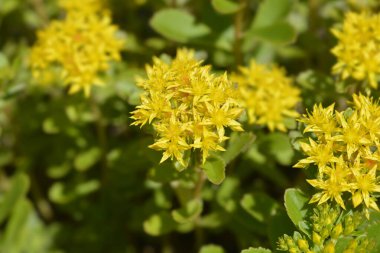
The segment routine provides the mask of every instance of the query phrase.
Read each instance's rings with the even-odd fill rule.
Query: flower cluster
[[[317,202],[320,204],[330,200],[335,200],[342,208],[346,208],[342,197],[346,193],[346,197],[351,197],[353,206],[356,207],[364,203],[364,207],[368,212],[368,208],[379,210],[376,203],[375,194],[380,191],[379,179],[380,145],[380,105],[372,99],[362,95],[353,95],[353,109],[348,109],[344,112],[339,112],[334,110],[334,105],[324,108],[320,105],[315,105],[312,112],[305,116],[300,121],[306,124],[305,132],[314,133],[307,143],[301,143],[302,150],[308,157],[299,161],[294,167],[305,168],[313,164],[317,166],[317,175],[315,179],[307,180],[311,185],[319,190],[312,198],[310,202]]]
[[[365,236],[361,236],[362,232],[358,230],[359,226],[363,224],[364,218],[362,213],[358,212],[350,212],[346,213],[341,210],[338,206],[332,207],[328,204],[324,204],[314,208],[313,213],[310,217],[310,221],[308,221],[310,229],[310,236],[304,236],[297,232],[295,232],[293,236],[285,235],[279,239],[278,246],[281,251],[310,253],[315,252],[332,253],[336,252],[338,240],[344,237],[348,242],[346,246],[342,249],[344,253],[365,252],[369,252],[374,246],[374,241],[370,240]]]
[[[284,70],[276,66],[268,66],[257,64],[253,59],[248,67],[240,67],[240,73],[233,76],[233,80],[238,84],[241,98],[247,110],[250,125],[252,124],[266,125],[272,132],[276,129],[282,131],[286,131],[286,127],[284,123],[285,118],[289,117],[293,118],[298,116],[298,113],[294,110],[295,106],[300,100],[299,96],[300,92],[298,88],[294,87],[291,79],[287,77]]]
[[[72,12],[75,11],[87,14],[91,14],[100,12],[105,11],[107,11],[107,9],[103,7],[105,6],[105,1],[103,0],[80,0],[82,1],[74,0],[59,0],[59,6],[68,12]]]
[[[38,80],[43,80],[45,75],[58,72],[63,79],[65,84],[70,86],[69,93],[73,93],[84,90],[86,96],[89,96],[92,85],[102,85],[103,83],[99,75],[107,69],[110,61],[115,60],[120,60],[120,52],[124,44],[123,40],[116,38],[117,27],[111,24],[111,19],[109,14],[102,10],[99,1],[91,0],[82,1],[62,0],[61,5],[67,10],[67,14],[64,20],[54,21],[50,23],[48,27],[37,33],[38,39],[31,52],[30,59],[30,63],[34,77]]]
[[[378,87],[378,80],[380,72],[380,44],[379,35],[380,15],[375,15],[365,12],[361,13],[347,13],[343,25],[342,29],[332,29],[333,34],[338,38],[338,43],[332,50],[332,52],[338,59],[332,70],[334,74],[339,74],[344,79],[350,77],[360,81],[364,80],[368,82],[371,87],[376,88]]]
[[[242,131],[241,125],[236,120],[242,111],[237,98],[237,91],[228,79],[226,74],[218,76],[211,74],[209,66],[201,66],[202,61],[197,61],[192,50],[183,49],[177,51],[177,56],[169,65],[158,58],[153,58],[154,66],[147,66],[147,79],[142,79],[137,82],[145,91],[141,97],[141,103],[133,113],[132,117],[135,121],[132,125],[139,125],[152,124],[159,137],[150,148],[164,151],[161,163],[169,158],[175,159],[185,166],[184,151],[192,149],[200,149],[202,153],[203,164],[211,151],[224,150],[220,144],[227,139],[224,128],[228,127],[235,131]]]

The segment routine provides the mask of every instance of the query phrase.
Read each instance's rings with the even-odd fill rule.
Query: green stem
[[[235,36],[234,50],[235,62],[236,68],[241,65],[242,65],[243,61],[243,57],[241,49],[242,46],[243,30],[244,13],[246,4],[246,0],[240,0],[240,3],[241,7],[237,13],[236,12],[234,23],[234,31],[235,29],[234,38]]]
[[[107,139],[105,125],[102,115],[102,113],[97,102],[92,97],[91,100],[91,106],[93,113],[95,117],[95,121],[97,136],[98,142],[101,149],[101,159],[102,179],[102,184],[105,184],[107,180],[107,159],[106,161],[107,147],[108,146]]]
[[[197,171],[198,177],[198,179],[195,186],[193,198],[196,200],[202,201],[202,190],[205,184],[206,180],[206,176],[204,172],[200,166],[201,162],[201,158],[199,153],[197,153],[196,158],[195,168],[193,168]],[[204,239],[204,233],[202,227],[200,226],[201,216],[198,216],[195,221],[195,243],[196,251],[198,252],[201,247],[202,247]]]

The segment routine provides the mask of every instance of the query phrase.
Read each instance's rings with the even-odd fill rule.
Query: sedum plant
[[[378,0],[320,0],[314,1],[280,0],[160,0],[0,0],[0,253],[119,253],[226,253],[233,252],[252,253],[289,252],[327,253],[380,252],[379,172],[379,151],[378,54]]]
[[[237,120],[243,109],[239,102],[237,92],[231,81],[227,78],[227,74],[217,76],[210,73],[210,66],[201,66],[201,61],[195,59],[194,50],[179,49],[175,59],[169,64],[155,57],[153,66],[147,66],[147,79],[140,79],[138,85],[146,91],[141,95],[141,103],[133,113],[134,125],[152,124],[157,134],[157,138],[154,144],[150,145],[151,148],[164,151],[161,162],[174,157],[180,164],[185,165],[184,156],[186,150],[201,150],[203,165],[212,151],[225,151],[220,144],[228,139],[225,128],[230,128],[235,131],[243,131],[241,125]]]
[[[300,101],[300,90],[292,84],[292,79],[286,76],[285,70],[275,66],[268,66],[257,63],[252,59],[248,67],[239,67],[239,73],[234,75],[233,79],[237,84],[241,98],[247,111],[248,119],[249,124],[266,125],[271,131],[278,130],[285,132],[288,130],[287,129],[284,122],[286,118],[295,118],[299,115],[295,108],[295,107]]]
[[[344,21],[341,28],[335,28],[331,31],[338,40],[338,44],[330,51],[337,57],[337,63],[333,66],[332,71],[334,74],[338,74],[342,79],[352,78],[359,81],[363,81],[368,84],[371,88],[377,89],[380,70],[380,61],[378,56],[378,52],[380,47],[380,43],[378,39],[378,28],[380,21],[379,15],[364,11],[359,13],[350,12],[346,14]]]
[[[299,161],[294,167],[305,168],[315,165],[317,166],[317,172],[315,178],[307,180],[309,183],[319,191],[313,197],[310,202],[317,202],[321,204],[329,200],[333,200],[345,209],[345,204],[348,200],[342,200],[349,198],[352,202],[354,209],[362,204],[368,215],[368,209],[371,208],[379,211],[375,198],[377,193],[380,192],[379,175],[377,166],[378,158],[378,127],[380,107],[377,102],[370,98],[362,95],[354,95],[353,109],[342,112],[334,111],[334,104],[326,108],[316,105],[313,111],[299,121],[306,123],[304,133],[312,133],[315,137],[309,137],[308,143],[301,143],[302,150],[308,157]]]
[[[109,13],[104,10],[104,6],[98,1],[87,1],[83,4],[76,1],[65,0],[60,2],[61,5],[67,13],[64,19],[53,21],[45,28],[38,32],[38,39],[32,49],[29,60],[32,70],[33,76],[41,83],[51,83],[56,77],[62,77],[64,85],[69,86],[69,93],[72,94],[83,90],[86,96],[89,97],[92,85],[105,85],[99,73],[104,73],[109,67],[109,61],[120,61],[120,51],[123,49],[124,41],[116,36],[117,26],[111,24],[111,17]]]

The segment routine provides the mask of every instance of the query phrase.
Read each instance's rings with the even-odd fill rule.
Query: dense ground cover
[[[0,253],[89,252],[167,253],[176,252],[226,253],[311,252],[379,252],[380,218],[379,212],[380,112],[378,85],[380,80],[380,4],[375,0],[82,0],[0,0]]]

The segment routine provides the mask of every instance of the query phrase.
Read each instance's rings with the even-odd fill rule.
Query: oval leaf
[[[218,12],[222,14],[231,14],[237,12],[240,8],[239,4],[229,0],[212,0],[212,5],[214,9]]]
[[[214,155],[208,158],[206,162],[202,166],[205,172],[207,177],[211,182],[215,184],[219,184],[222,183],[225,177],[225,167],[226,165],[224,161],[221,157]]]
[[[266,0],[261,3],[259,7],[256,15],[251,27],[252,28],[266,27],[271,25],[277,22],[282,20],[286,17],[290,10],[293,4],[293,0]]]
[[[202,24],[195,24],[195,19],[192,15],[185,11],[177,9],[170,8],[161,10],[154,15],[150,21],[150,26],[157,32],[169,39],[179,42],[186,42],[190,39],[202,36],[207,34],[211,31],[206,25]]]
[[[285,205],[287,213],[289,217],[292,221],[300,230],[306,234],[309,234],[307,228],[307,226],[305,220],[308,211],[306,208],[306,206],[309,200],[303,193],[303,192],[298,189],[290,188],[292,189],[287,189],[285,192]]]
[[[175,210],[172,211],[172,215],[173,219],[179,223],[185,223],[190,222],[194,220],[201,214],[203,207],[203,203],[200,199],[195,199],[188,202],[185,207]]]
[[[271,253],[271,250],[259,247],[260,248],[255,248],[249,247],[251,248],[241,251],[241,253]]]
[[[296,32],[294,28],[289,24],[286,22],[278,22],[268,26],[257,28],[254,29],[249,32],[251,35],[268,42],[275,44],[280,44],[282,45],[291,43],[295,41],[296,36]]]
[[[226,164],[227,164],[237,157],[239,154],[247,150],[251,145],[255,139],[257,137],[251,133],[238,133],[234,132],[231,136],[228,147],[227,148],[225,152],[223,152],[222,156]]]
[[[199,252],[200,253],[223,253],[225,252],[223,248],[217,245],[210,244],[208,245],[202,246],[202,247]]]
[[[29,188],[29,179],[25,174],[21,173],[20,174],[16,174],[11,180],[11,186],[8,192],[6,192],[4,197],[1,203],[0,204],[0,223],[13,211],[15,206],[26,194]]]
[[[177,225],[169,213],[163,212],[159,214],[155,214],[151,216],[146,220],[144,221],[143,225],[144,231],[148,234],[153,236],[157,236],[169,233],[175,229]]]

